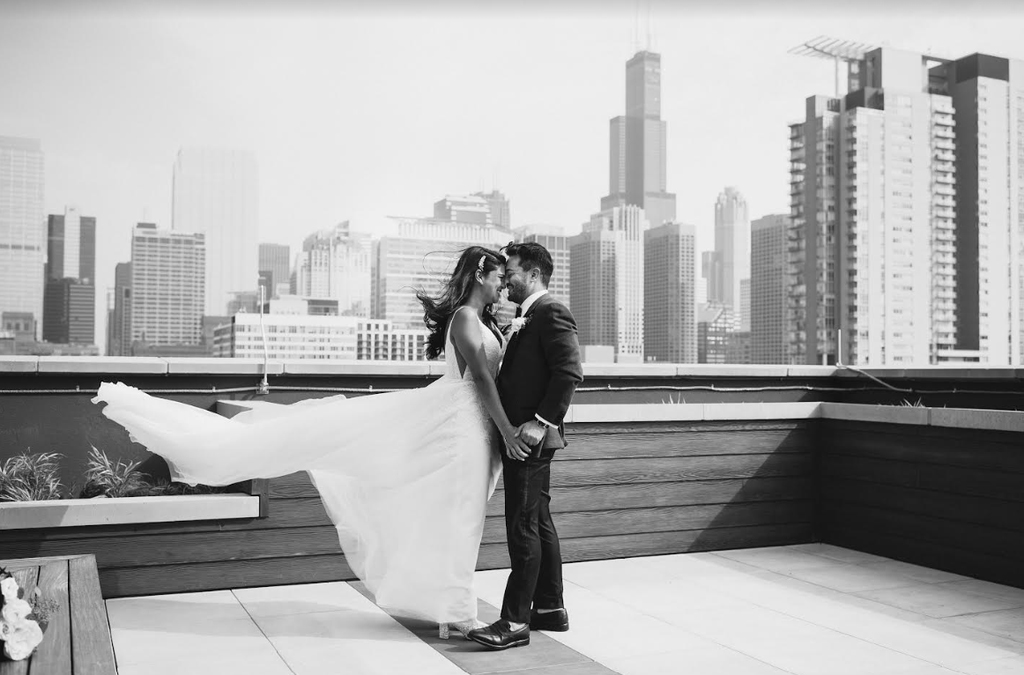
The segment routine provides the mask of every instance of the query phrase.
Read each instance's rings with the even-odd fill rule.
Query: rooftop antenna
[[[848,72],[856,63],[863,60],[865,54],[876,48],[871,45],[821,36],[819,36],[789,50],[788,53],[803,56],[829,59],[833,60],[835,69],[835,97],[840,98],[840,62],[847,63]]]
[[[647,7],[647,18],[646,41],[645,51],[652,51],[652,5],[651,0],[648,0]]]
[[[635,5],[634,19],[633,36],[633,53],[639,52],[639,22],[640,0],[636,0]]]

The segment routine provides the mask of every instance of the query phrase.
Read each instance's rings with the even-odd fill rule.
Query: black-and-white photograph
[[[94,0],[0,0],[0,675],[1024,675],[1024,3],[607,0],[379,0]]]

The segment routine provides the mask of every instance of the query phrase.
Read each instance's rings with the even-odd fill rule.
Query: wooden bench
[[[106,609],[101,593],[96,563],[93,554],[7,560],[0,560],[0,566],[8,570],[16,578],[27,599],[36,587],[40,588],[44,597],[59,602],[59,609],[51,616],[41,644],[29,658],[21,662],[0,661],[0,675],[117,675]]]

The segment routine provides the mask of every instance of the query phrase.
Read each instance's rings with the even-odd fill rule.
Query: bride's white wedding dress
[[[447,623],[476,619],[478,607],[472,582],[484,523],[486,503],[495,488],[501,465],[497,432],[482,404],[468,368],[460,374],[450,336],[446,338],[446,373],[427,387],[348,399],[335,397],[282,406],[263,403],[230,419],[190,405],[153,397],[123,384],[103,383],[93,401],[106,403],[102,413],[127,429],[133,439],[167,461],[173,479],[193,484],[224,485],[252,478],[270,478],[307,470],[339,535],[341,546],[353,571],[365,582],[379,606],[406,616]],[[480,326],[489,369],[495,375],[502,355],[502,342],[481,321]]]

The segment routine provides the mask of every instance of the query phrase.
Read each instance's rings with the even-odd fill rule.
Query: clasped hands
[[[530,420],[517,427],[512,438],[505,436],[504,440],[507,454],[510,459],[524,461],[531,455],[533,447],[537,446],[544,438],[546,431],[546,427],[536,420]]]

